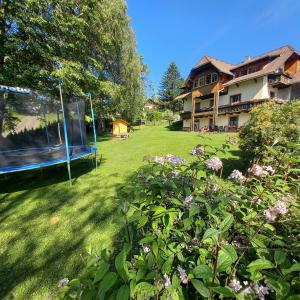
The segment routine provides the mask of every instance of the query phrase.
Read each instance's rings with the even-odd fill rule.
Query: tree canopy
[[[175,97],[179,95],[181,91],[180,88],[184,85],[184,81],[175,62],[171,62],[161,81],[159,89],[159,96],[160,100],[166,103],[166,107],[174,111],[179,111],[181,110],[183,105],[181,101],[172,101],[176,98]]]
[[[98,117],[106,117],[117,114],[131,121],[138,116],[141,111],[144,100],[144,79],[146,68],[143,64],[143,59],[136,53],[136,42],[127,13],[127,8],[125,0],[38,0],[0,0],[0,11],[1,15],[0,24],[0,84],[29,87],[36,89],[54,89],[58,79],[62,81],[64,94],[85,95],[88,91],[97,99],[95,105]]]

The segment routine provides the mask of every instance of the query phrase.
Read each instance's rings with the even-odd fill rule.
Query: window
[[[198,111],[199,113],[201,109],[200,106],[200,102],[196,103],[195,104],[195,110],[196,114]]]
[[[237,94],[235,95],[231,95],[230,98],[230,103],[232,104],[241,102],[241,94]]]
[[[202,75],[199,79],[199,85],[200,87],[205,85],[205,77],[203,76]]]
[[[236,116],[231,116],[233,117],[229,117],[229,126],[232,127],[238,127],[238,117]]]
[[[214,99],[211,99],[210,102],[210,107],[213,107],[214,105]]]
[[[218,74],[214,72],[214,73],[211,74],[211,82],[214,83],[218,81]]]
[[[257,71],[257,68],[254,66],[248,68],[248,73],[253,73]]]
[[[248,75],[247,74],[247,69],[242,70],[240,72],[240,76]]]
[[[207,74],[209,75],[206,75],[206,80],[205,81],[206,85],[212,84],[211,83],[211,74]]]
[[[194,81],[194,87],[195,89],[198,85],[198,79]]]
[[[270,91],[270,98],[273,99],[275,98],[275,92],[274,91]]]

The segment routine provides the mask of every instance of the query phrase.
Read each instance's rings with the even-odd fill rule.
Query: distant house
[[[292,46],[285,46],[280,48],[255,57],[254,58],[247,56],[244,61],[236,65],[231,64],[209,56],[205,56],[194,66],[186,80],[182,93],[174,99],[184,101],[184,111],[181,115],[183,122],[183,129],[191,131],[204,130],[213,130],[217,129],[223,131],[240,129],[248,120],[250,116],[249,112],[253,107],[270,100],[281,102],[300,98],[300,54]]]
[[[144,111],[149,111],[160,108],[160,106],[166,105],[158,99],[148,99],[144,105]]]

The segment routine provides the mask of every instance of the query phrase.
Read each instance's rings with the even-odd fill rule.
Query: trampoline
[[[59,95],[56,97],[49,93],[0,85],[0,174],[36,169],[58,164],[66,163],[69,176],[70,184],[72,184],[71,171],[71,161],[93,154],[95,158],[95,165],[97,169],[97,155],[95,123],[91,96],[83,97],[67,97],[63,100],[61,85],[59,87]],[[87,118],[93,133],[93,146],[89,145],[86,128]],[[91,117],[89,119],[85,114],[85,104],[89,101]]]

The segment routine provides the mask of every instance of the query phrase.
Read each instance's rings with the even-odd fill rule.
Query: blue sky
[[[235,0],[220,1],[200,0],[127,0],[128,6],[128,13],[132,20],[132,25],[136,34],[139,54],[143,56],[145,62],[150,68],[149,78],[157,89],[162,76],[171,61],[175,61],[184,77],[186,77],[193,66],[202,56],[207,54],[232,63],[237,63],[243,61],[245,55],[255,56],[283,45],[290,44],[300,51],[300,0]]]

